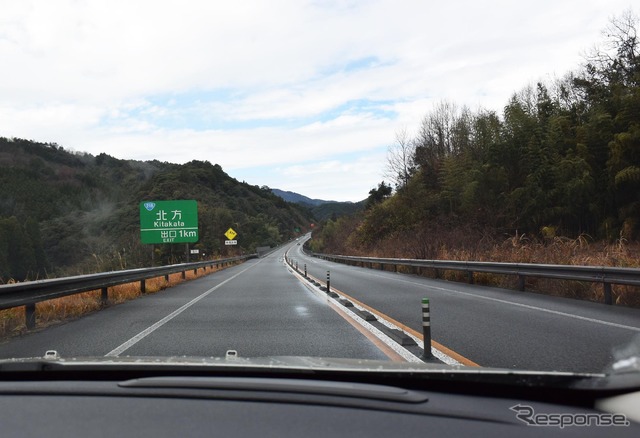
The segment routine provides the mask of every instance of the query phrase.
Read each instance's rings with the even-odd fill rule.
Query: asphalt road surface
[[[96,356],[190,356],[223,357],[228,350],[236,350],[242,357],[305,356],[391,360],[397,358],[328,304],[325,296],[311,291],[282,263],[285,251],[312,275],[324,282],[327,271],[331,271],[331,286],[421,333],[421,298],[428,297],[431,305],[432,339],[467,360],[481,366],[538,370],[585,372],[601,372],[612,362],[614,349],[627,343],[640,334],[640,310],[522,292],[428,279],[416,276],[347,266],[317,259],[304,254],[301,246],[294,242],[269,255],[154,294],[108,308],[72,321],[15,338],[0,344],[0,358],[41,356],[48,350],[56,350],[63,357]]]
[[[627,344],[635,337],[640,335],[640,310],[548,296],[534,293],[500,289],[424,278],[417,276],[343,265],[318,259],[305,255],[301,245],[295,245],[289,252],[289,257],[297,261],[301,270],[306,263],[309,275],[324,280],[329,270],[332,286],[417,331],[421,331],[421,298],[429,298],[430,303],[432,339],[481,366],[551,371],[601,372],[612,362],[614,349]]]
[[[0,357],[40,357],[48,350],[55,350],[63,357],[96,356],[187,356],[224,357],[227,350],[236,350],[241,357],[306,356],[390,360],[386,355],[350,323],[331,308],[326,301],[311,291],[292,275],[282,261],[284,249],[260,259],[255,259],[163,291],[105,309],[70,322],[12,339],[0,345]]]

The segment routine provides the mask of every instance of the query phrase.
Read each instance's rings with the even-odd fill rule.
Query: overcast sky
[[[547,80],[578,68],[585,52],[602,41],[601,33],[611,18],[632,7],[633,1],[547,0],[526,1],[334,0],[120,1],[0,0],[0,136],[58,143],[68,149],[95,154],[103,152],[121,159],[157,160],[182,163],[195,159],[219,163],[228,174],[242,182],[297,192],[313,198],[352,201],[362,200],[383,178],[387,149],[401,128],[413,133],[434,104],[446,99],[476,110],[480,107],[500,111],[512,94],[539,80]]]

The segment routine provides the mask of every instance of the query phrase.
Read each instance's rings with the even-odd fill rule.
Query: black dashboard
[[[495,436],[640,436],[640,424],[631,422],[626,425],[545,427],[528,425],[518,417],[514,407],[526,405],[539,414],[602,414],[593,408],[511,398],[492,394],[480,395],[474,392],[413,389],[377,384],[322,379],[221,376],[191,376],[170,375],[113,380],[106,376],[99,380],[57,378],[17,379],[0,381],[0,421],[2,436],[60,437],[79,436],[85,437],[128,436],[159,438],[164,436],[287,437],[358,437],[391,436],[404,437]]]

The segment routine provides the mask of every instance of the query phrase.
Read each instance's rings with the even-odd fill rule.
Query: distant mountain
[[[307,204],[312,206],[316,206],[330,202],[336,202],[334,201],[329,201],[318,199],[312,199],[306,196],[293,192],[289,191],[285,191],[278,189],[271,189],[272,193],[288,202],[300,204]]]
[[[342,216],[350,215],[364,209],[365,202],[364,200],[356,203],[350,202],[327,202],[314,207],[311,210],[313,215],[317,220],[332,219]]]
[[[352,202],[341,202],[316,199],[312,199],[306,196],[293,192],[276,189],[271,189],[272,193],[288,202],[298,204],[308,208],[311,213],[316,220],[323,220],[351,214],[363,209],[365,200],[356,203]]]

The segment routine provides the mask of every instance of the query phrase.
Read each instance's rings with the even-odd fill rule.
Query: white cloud
[[[239,180],[245,180],[252,184],[258,184],[253,178],[259,178],[259,185],[266,185],[270,187],[304,194],[310,198],[340,201],[359,201],[366,198],[370,189],[375,188],[383,179],[382,172],[386,158],[386,148],[379,148],[353,159],[343,157],[331,160],[320,160],[285,166],[279,166],[266,171],[262,169],[247,169],[239,172]]]
[[[181,162],[200,158],[219,163],[231,173],[261,166],[301,165],[311,159],[332,162],[338,154],[347,154],[376,177],[332,178],[353,186],[356,200],[364,197],[382,170],[362,165],[368,151],[392,143],[396,131],[404,127],[411,133],[434,102],[446,99],[475,108],[481,105],[499,111],[512,93],[537,80],[578,67],[582,52],[600,41],[600,33],[610,18],[633,5],[629,0],[554,1],[433,2],[420,0],[320,1],[281,0],[195,1],[121,0],[0,0],[0,59],[4,60],[0,75],[0,135],[55,142],[79,151],[105,152],[120,158],[153,159]],[[308,187],[301,182],[297,186],[313,191],[330,190],[328,185]],[[255,184],[284,186],[267,181]],[[329,176],[333,167],[323,167]]]

